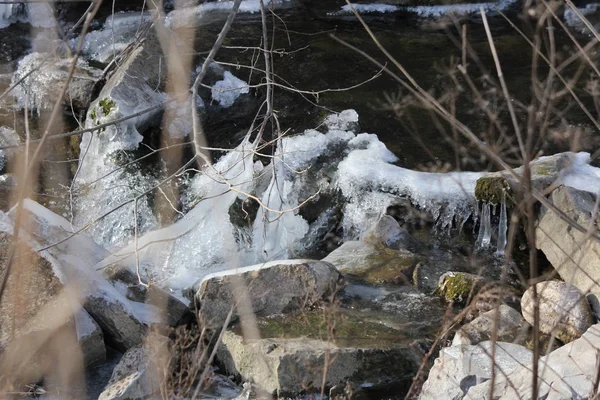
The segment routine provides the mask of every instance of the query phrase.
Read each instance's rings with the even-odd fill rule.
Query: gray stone
[[[532,352],[524,347],[510,343],[496,342],[494,351],[492,341],[486,341],[476,345],[447,347],[441,350],[440,355],[436,360],[422,389],[419,400],[455,400],[462,399],[469,388],[492,377],[492,366],[495,365],[495,376],[498,377],[513,372],[524,364],[530,363],[533,357]],[[491,359],[493,350],[495,358]]]
[[[590,398],[593,389],[594,375],[597,370],[597,356],[600,349],[600,324],[592,326],[582,337],[557,349],[546,356],[540,358],[538,366],[539,398],[549,400]],[[497,376],[494,385],[494,399],[506,400],[519,399],[532,399],[532,370],[531,361],[506,376]],[[489,399],[491,381],[470,388],[465,399],[476,400]]]
[[[160,322],[155,315],[157,310],[150,305],[134,302],[126,298],[103,276],[93,267],[109,253],[82,232],[73,236],[74,227],[69,221],[27,198],[23,203],[25,216],[32,221],[30,228],[32,240],[48,248],[44,253],[53,260],[54,265],[66,283],[70,283],[77,292],[78,300],[100,326],[108,342],[122,351],[140,344],[146,332],[146,325],[150,322]]]
[[[75,319],[78,341],[80,345],[83,355],[84,364],[86,367],[99,364],[106,360],[106,350],[103,338],[103,334],[99,326],[87,312],[83,309],[75,314]]]
[[[326,262],[310,260],[288,260],[271,262],[209,275],[203,279],[195,295],[195,299],[200,305],[200,315],[205,323],[210,326],[217,327],[223,324],[232,306],[236,304],[234,308],[233,319],[242,314],[250,312],[257,316],[267,316],[301,310],[324,299],[335,292],[340,276],[339,272],[330,264]],[[239,300],[244,307],[236,305]]]
[[[324,383],[327,388],[349,381],[369,383],[376,385],[402,382],[407,383],[416,372],[421,361],[413,350],[407,347],[389,348],[369,348],[339,347],[333,343],[304,337],[294,338],[275,338],[252,340],[245,340],[242,336],[227,330],[217,353],[218,358],[228,373],[238,375],[247,380],[251,380],[262,390],[280,396],[292,396],[305,392],[318,392],[321,386],[326,365],[326,378]]]
[[[480,315],[472,321],[461,327],[456,333],[452,342],[452,346],[461,345],[475,345],[484,341],[491,340],[495,330],[496,333],[496,340],[502,342],[516,343],[521,345],[525,342],[530,325],[524,320],[519,312],[503,303],[498,309],[491,310]]]
[[[376,224],[366,235],[364,239],[365,242],[375,245],[383,245],[391,249],[401,250],[419,251],[424,246],[411,235],[406,229],[402,228],[396,220],[391,216],[387,215],[383,215]]]
[[[546,281],[536,284],[539,308],[539,328],[542,333],[549,334],[555,334],[557,338],[566,343],[570,342],[579,337],[594,323],[590,307],[585,297],[575,286],[559,281]],[[529,323],[533,325],[533,289],[531,286],[523,295],[521,302],[523,316]]]
[[[342,273],[354,276],[372,284],[391,283],[410,283],[411,277],[415,266],[420,261],[421,257],[407,250],[396,250],[385,247],[381,245],[376,246],[372,244],[359,241],[347,241],[322,260],[332,264]]]
[[[161,365],[161,361],[167,361],[162,357],[165,355],[164,350],[168,343],[168,339],[152,333],[147,339],[143,346],[130,348],[123,356],[113,371],[112,375],[106,387],[97,400],[139,400],[151,398],[155,393],[157,399],[160,390],[164,371],[159,370],[166,365]]]
[[[564,281],[575,286],[584,293],[590,293],[592,305],[596,313],[600,313],[600,305],[598,301],[600,294],[600,285],[596,277],[600,276],[600,242],[593,239],[588,239],[586,234],[574,229],[551,210],[542,210],[536,230],[536,247],[542,251]],[[592,222],[592,215],[595,204],[595,197],[590,193],[563,186],[553,191],[551,198],[552,203],[567,216],[585,228],[598,223],[597,216]]]

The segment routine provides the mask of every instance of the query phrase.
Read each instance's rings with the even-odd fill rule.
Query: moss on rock
[[[464,304],[470,296],[475,294],[482,281],[480,276],[472,274],[459,272],[448,272],[440,277],[438,288],[438,294],[444,297],[446,301],[450,302],[450,301]]]
[[[492,204],[498,204],[502,202],[504,193],[506,203],[509,207],[514,204],[514,195],[507,180],[501,176],[485,176],[477,179],[475,190],[475,198],[480,201]]]

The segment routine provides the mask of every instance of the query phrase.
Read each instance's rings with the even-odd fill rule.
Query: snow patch
[[[212,99],[218,102],[223,108],[227,108],[233,105],[234,103],[240,95],[249,93],[249,88],[248,83],[236,77],[230,71],[225,71],[223,79],[216,82],[211,89],[211,93]]]
[[[589,192],[600,196],[600,168],[589,165],[591,158],[589,153],[585,152],[580,152],[575,154],[572,160],[572,164],[557,184],[562,184],[583,191]]]
[[[341,9],[345,12],[352,13],[352,8],[353,7],[359,14],[374,13],[385,13],[398,11],[399,7],[394,5],[372,3],[374,4],[352,4],[352,6],[348,5],[344,5]]]

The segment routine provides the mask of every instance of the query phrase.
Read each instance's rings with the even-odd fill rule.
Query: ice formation
[[[0,4],[0,29],[5,28],[16,22],[30,23],[32,26],[42,28],[51,28],[57,25],[56,24],[52,7],[49,3],[25,3]]]
[[[464,4],[455,4],[428,6],[399,6],[387,4],[369,3],[371,4],[353,4],[354,9],[360,14],[389,13],[399,11],[405,11],[413,13],[421,17],[440,17],[446,15],[466,15],[476,13],[482,8],[486,11],[502,10],[515,3],[517,0],[502,0],[495,2],[488,2]],[[352,13],[352,8],[348,5],[344,5],[339,12],[332,14],[347,13]]]
[[[216,2],[206,2],[192,8],[174,10],[167,15],[166,22],[167,27],[174,29],[199,25],[206,23],[214,22],[212,16],[218,13],[226,15],[233,8],[234,1],[218,1]],[[259,0],[243,0],[240,5],[239,10],[240,13],[248,13],[252,14],[260,12],[260,4]],[[268,8],[278,8],[286,5],[286,3],[291,3],[291,0],[265,0],[264,5]]]
[[[0,147],[10,146],[14,146],[20,144],[20,138],[16,132],[12,129],[2,126],[0,129]],[[0,171],[4,169],[8,160],[7,158],[13,155],[14,149],[7,149],[3,150],[0,150]]]
[[[137,225],[138,232],[145,232],[157,226],[157,222],[145,193],[155,186],[157,178],[137,165],[128,168],[124,167],[133,157],[130,151],[136,150],[143,139],[141,133],[157,113],[147,113],[118,124],[99,129],[92,133],[84,133],[80,146],[80,161],[79,170],[75,180],[78,196],[75,206],[75,223],[81,227],[95,221],[89,232],[98,243],[108,248],[119,247],[131,240]],[[147,83],[124,78],[113,87],[101,92],[100,98],[91,104],[86,120],[86,129],[103,124],[165,102],[165,94],[154,91]],[[136,211],[133,200],[138,198]]]
[[[132,42],[139,31],[143,29],[144,23],[150,21],[151,17],[151,13],[127,12],[122,12],[109,16],[106,20],[102,29],[88,33],[85,37],[82,52],[89,58],[99,62],[105,63],[109,62]],[[78,38],[71,40],[72,47],[77,44]]]
[[[388,4],[380,4],[374,3],[372,4],[353,4],[352,6],[359,14],[366,13],[384,13],[398,11],[399,7],[394,5]],[[342,6],[342,10],[346,12],[352,12],[351,6],[346,4],[347,5]]]
[[[20,85],[17,85],[12,92],[20,107],[24,107],[26,103],[31,112],[36,111],[39,113],[41,109],[52,109],[56,100],[56,93],[64,84],[73,60],[69,58],[57,60],[47,54],[34,52],[23,57],[19,62],[18,67],[12,78],[13,85],[34,69],[38,69],[23,80]],[[75,87],[85,80],[93,82],[99,78],[101,71],[91,68],[85,60],[79,58],[77,61],[77,68],[72,80],[70,86],[75,92]]]
[[[439,174],[412,171],[394,165],[396,158],[375,135],[355,133],[346,129],[357,126],[358,116],[352,109],[326,119],[325,124],[326,134],[310,129],[300,135],[280,138],[271,162],[266,166],[254,161],[254,146],[246,141],[194,178],[187,196],[191,210],[180,220],[171,226],[147,233],[120,250],[97,265],[101,268],[116,263],[141,271],[147,278],[173,290],[177,293],[208,274],[274,260],[297,257],[305,247],[321,239],[314,226],[332,217],[327,209],[310,225],[299,213],[299,206],[305,201],[324,193],[340,192],[344,200],[344,228],[347,238],[354,238],[367,228],[372,219],[385,212],[387,206],[407,197],[417,206],[431,211],[442,228],[458,225],[476,211],[473,194],[476,180],[481,173],[461,173]],[[239,228],[230,222],[229,211],[236,198],[246,199],[250,195],[259,199],[261,204],[251,230],[240,235]]]
[[[240,95],[249,93],[249,88],[248,83],[236,77],[230,71],[225,71],[222,80],[217,81],[213,86],[211,90],[211,96],[213,100],[218,102],[223,108],[227,108],[233,105],[234,103]]]
[[[591,159],[589,153],[581,152],[574,154],[571,166],[568,168],[560,179],[558,183],[580,190],[589,192],[598,195],[600,194],[600,168],[589,165]]]

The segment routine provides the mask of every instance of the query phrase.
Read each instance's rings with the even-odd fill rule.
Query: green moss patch
[[[499,176],[488,176],[486,177],[482,177],[477,180],[475,190],[475,198],[480,201],[496,205],[502,202],[503,198],[503,192],[507,206],[512,206],[514,203],[514,195],[507,180],[503,177]]]
[[[441,277],[438,289],[438,294],[444,297],[446,301],[450,302],[450,301],[463,304],[472,296],[476,294],[476,290],[481,286],[482,281],[481,277],[471,274],[458,272],[446,273]]]

